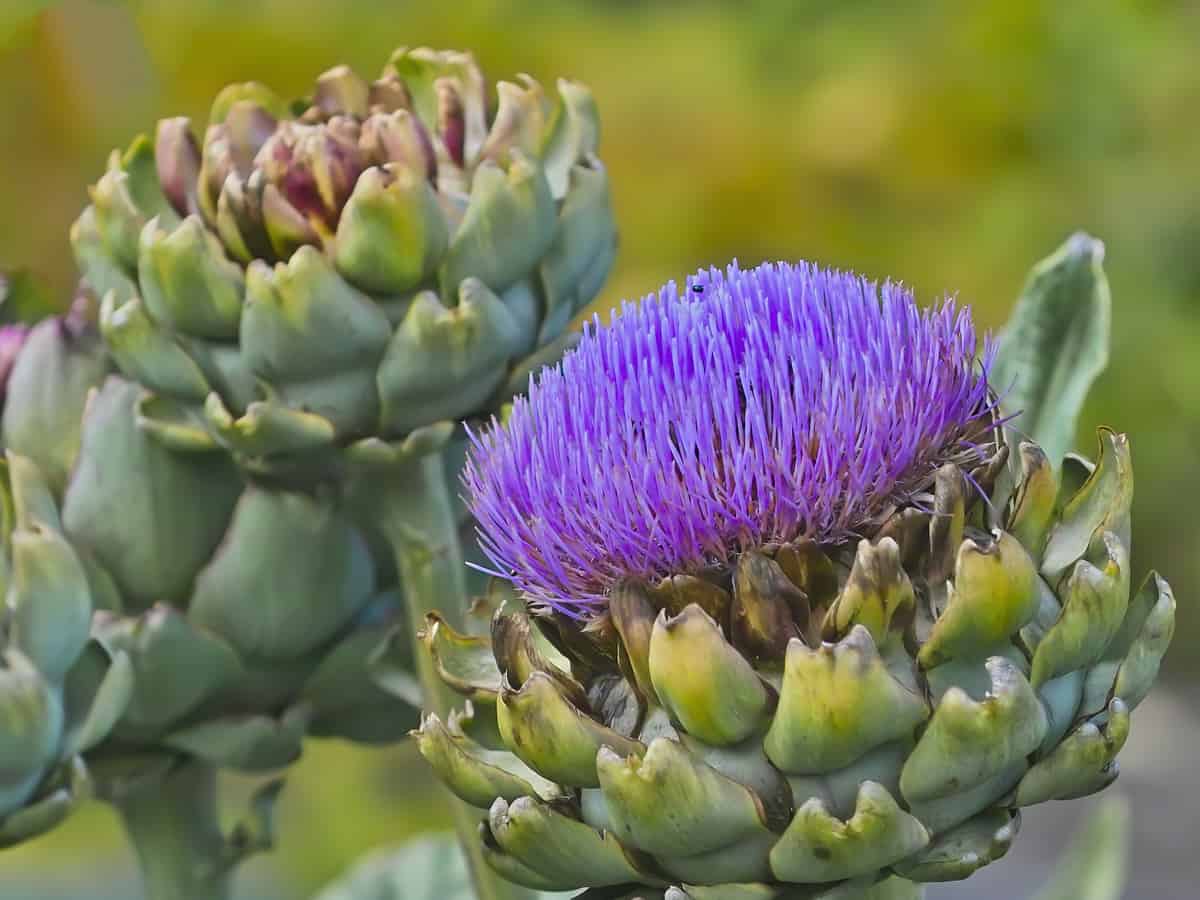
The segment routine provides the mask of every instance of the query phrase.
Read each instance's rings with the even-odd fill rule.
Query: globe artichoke
[[[373,743],[399,739],[414,721],[418,692],[414,682],[404,702],[376,687],[370,661],[391,627],[399,604],[387,561],[378,562],[338,494],[322,489],[300,493],[248,482],[228,454],[199,429],[177,422],[166,426],[153,410],[163,400],[112,372],[95,326],[70,316],[37,325],[14,363],[3,413],[3,441],[9,452],[10,511],[3,543],[10,609],[1,695],[12,713],[0,726],[0,822],[37,791],[58,806],[66,802],[54,792],[83,751],[99,793],[126,811],[140,804],[144,813],[130,830],[162,831],[169,805],[164,798],[178,771],[273,770],[297,759],[305,735],[337,736]],[[183,862],[205,878],[180,896],[219,897],[220,870]],[[224,868],[251,846],[242,837],[217,854]],[[196,806],[174,811],[183,818],[202,816]]]
[[[37,835],[59,823],[91,789],[82,755],[107,736],[132,699],[132,665],[127,653],[109,648],[88,634],[92,608],[85,563],[71,547],[53,501],[50,488],[33,462],[10,449],[0,474],[4,513],[0,520],[4,551],[0,558],[0,579],[5,595],[0,622],[0,847]],[[47,321],[32,330],[22,325],[0,328],[0,398],[14,379],[19,390],[24,373],[11,371],[21,347],[64,349],[80,339],[77,320],[66,318]]]
[[[1030,440],[1011,444],[988,377],[996,349],[988,340],[979,359],[971,314],[949,302],[923,313],[905,289],[806,265],[707,271],[623,311],[606,330],[595,326],[557,368],[545,372],[505,419],[475,437],[464,480],[494,574],[520,592],[495,613],[490,640],[460,633],[433,615],[423,637],[442,679],[470,699],[464,711],[425,717],[417,736],[422,754],[459,798],[487,812],[481,830],[485,857],[507,879],[538,889],[604,888],[597,896],[723,898],[911,897],[919,882],[962,879],[1007,852],[1026,806],[1096,792],[1117,777],[1116,758],[1171,637],[1175,604],[1168,584],[1154,572],[1131,593],[1130,544],[1131,462],[1127,437],[1101,428],[1097,461],[1052,461]]]
[[[289,107],[260,84],[234,84],[217,95],[201,146],[183,117],[160,121],[154,142],[140,136],[123,154],[115,151],[71,237],[88,282],[103,299],[100,327],[123,374],[173,401],[250,469],[278,476],[299,471],[303,480],[339,466],[347,447],[378,457],[390,441],[432,428],[443,434],[458,420],[491,409],[523,386],[529,372],[571,343],[567,323],[598,291],[611,265],[616,243],[605,170],[596,156],[598,125],[592,96],[583,85],[560,80],[553,100],[529,77],[497,84],[498,106],[490,112],[483,77],[470,54],[419,49],[397,50],[381,77],[369,83],[342,65],[318,77],[312,96]]]

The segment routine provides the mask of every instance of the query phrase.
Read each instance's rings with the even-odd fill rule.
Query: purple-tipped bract
[[[673,282],[639,304],[627,304],[606,328],[593,320],[577,349],[531,384],[528,396],[516,399],[507,422],[475,436],[464,479],[484,550],[502,575],[511,578],[532,605],[582,619],[603,610],[608,589],[625,578],[654,579],[726,562],[741,550],[803,538],[837,543],[868,532],[895,508],[927,488],[937,467],[948,460],[975,462],[980,456],[972,441],[987,433],[994,407],[986,376],[993,349],[989,341],[976,365],[977,336],[969,312],[948,301],[922,312],[904,287],[799,263],[700,272],[680,294]]]

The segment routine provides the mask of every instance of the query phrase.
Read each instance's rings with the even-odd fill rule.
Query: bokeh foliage
[[[1177,685],[1200,667],[1187,645],[1200,637],[1200,518],[1191,511],[1200,481],[1200,88],[1200,6],[1162,0],[983,0],[915,0],[907,4],[780,0],[639,2],[335,0],[4,0],[0,22],[0,266],[28,266],[68,297],[74,280],[66,235],[110,149],[164,115],[185,113],[202,122],[212,95],[227,82],[258,77],[286,95],[304,90],[316,72],[341,61],[373,74],[398,43],[473,48],[493,79],[526,70],[544,82],[567,74],[593,87],[603,119],[602,155],[610,170],[623,248],[598,312],[709,262],[804,257],[907,281],[926,300],[954,291],[991,327],[1002,323],[1031,265],[1079,228],[1103,238],[1114,301],[1112,359],[1080,421],[1081,449],[1090,453],[1094,425],[1107,423],[1132,434],[1138,479],[1135,509],[1135,568],[1167,572],[1181,600],[1178,638],[1167,668]],[[412,755],[356,752],[321,745],[283,800],[286,872],[296,895],[326,880],[364,848],[443,822]],[[23,851],[31,862],[72,846],[118,847],[114,823],[96,809],[62,835]],[[315,831],[292,824],[310,816],[327,826]]]

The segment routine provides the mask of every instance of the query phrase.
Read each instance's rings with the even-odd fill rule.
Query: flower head
[[[562,78],[548,90],[529,77],[497,82],[491,90],[471,54],[417,47],[396,50],[381,76],[370,82],[341,65],[320,75],[310,96],[290,105],[258,82],[229,85],[214,100],[202,142],[184,116],[159,121],[154,142],[144,135],[111,156],[70,236],[88,287],[102,299],[97,324],[120,369],[157,395],[171,399],[254,475],[306,489],[315,481],[350,477],[341,455],[362,441],[394,441],[438,423],[485,415],[527,377],[575,342],[568,324],[599,291],[612,265],[617,241],[605,167],[597,155],[600,130],[596,103],[586,86]]]
[[[608,589],[625,578],[652,579],[722,564],[742,550],[805,538],[831,544],[869,533],[897,508],[928,488],[938,467],[948,461],[975,461],[995,409],[986,375],[993,351],[988,341],[976,366],[977,335],[969,312],[949,301],[923,312],[905,288],[807,264],[779,264],[699,272],[681,293],[673,282],[638,304],[627,303],[607,328],[594,321],[577,349],[531,384],[528,398],[517,398],[507,422],[476,436],[464,477],[486,554],[535,606],[582,618],[603,608]]]

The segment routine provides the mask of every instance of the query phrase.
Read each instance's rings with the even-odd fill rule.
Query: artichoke
[[[1146,694],[1172,635],[1175,602],[1166,581],[1153,572],[1131,592],[1130,546],[1131,462],[1127,437],[1102,428],[1097,460],[1052,460],[1031,440],[1011,444],[988,377],[996,347],[986,341],[980,359],[971,314],[949,302],[923,313],[907,290],[808,265],[706,271],[624,310],[607,329],[596,328],[472,445],[464,482],[494,574],[519,591],[496,611],[489,638],[460,633],[433,615],[422,637],[443,680],[469,699],[463,711],[425,717],[417,734],[420,750],[451,791],[483,811],[483,854],[503,877],[538,890],[597,889],[597,897],[850,898],[914,896],[922,882],[961,879],[1006,853],[1028,805],[1093,793],[1113,781],[1133,710]]]
[[[186,762],[252,772],[281,767],[298,758],[305,735],[336,736],[373,743],[399,739],[415,719],[416,685],[401,702],[376,687],[370,661],[393,624],[399,601],[385,563],[378,561],[339,495],[327,489],[304,493],[248,482],[227,452],[180,422],[166,427],[153,411],[160,399],[111,371],[103,342],[93,324],[70,317],[42,322],[33,329],[13,368],[3,413],[3,442],[8,449],[11,508],[4,544],[10,610],[3,692],[40,732],[0,730],[4,779],[0,818],[24,802],[56,760],[72,760],[83,750],[101,795],[117,802]],[[105,698],[105,671],[128,681],[125,701],[110,717],[78,724],[92,697]]]
[[[47,482],[32,461],[10,449],[0,474],[3,503],[2,529],[4,554],[0,555],[0,576],[6,600],[0,614],[0,846],[6,846],[34,836],[56,825],[91,789],[82,755],[104,739],[124,712],[134,692],[130,657],[89,635],[92,606],[86,567],[67,539]],[[70,317],[47,321],[34,328],[7,326],[0,330],[0,398],[13,380],[18,389],[26,374],[12,367],[23,346],[69,352],[80,339],[79,322]]]
[[[342,65],[319,76],[311,97],[288,106],[259,83],[233,84],[216,96],[201,146],[183,117],[160,121],[154,142],[143,136],[113,156],[71,234],[76,256],[92,289],[103,298],[100,328],[122,373],[171,401],[163,415],[200,426],[254,472],[303,479],[339,469],[346,447],[377,460],[391,442],[432,428],[442,437],[458,420],[493,409],[525,385],[529,372],[570,345],[569,320],[598,292],[612,263],[616,242],[605,171],[597,157],[598,124],[591,94],[583,85],[561,80],[553,99],[530,77],[497,84],[498,105],[490,111],[483,77],[471,55],[420,48],[397,50],[380,78],[369,83]]]

